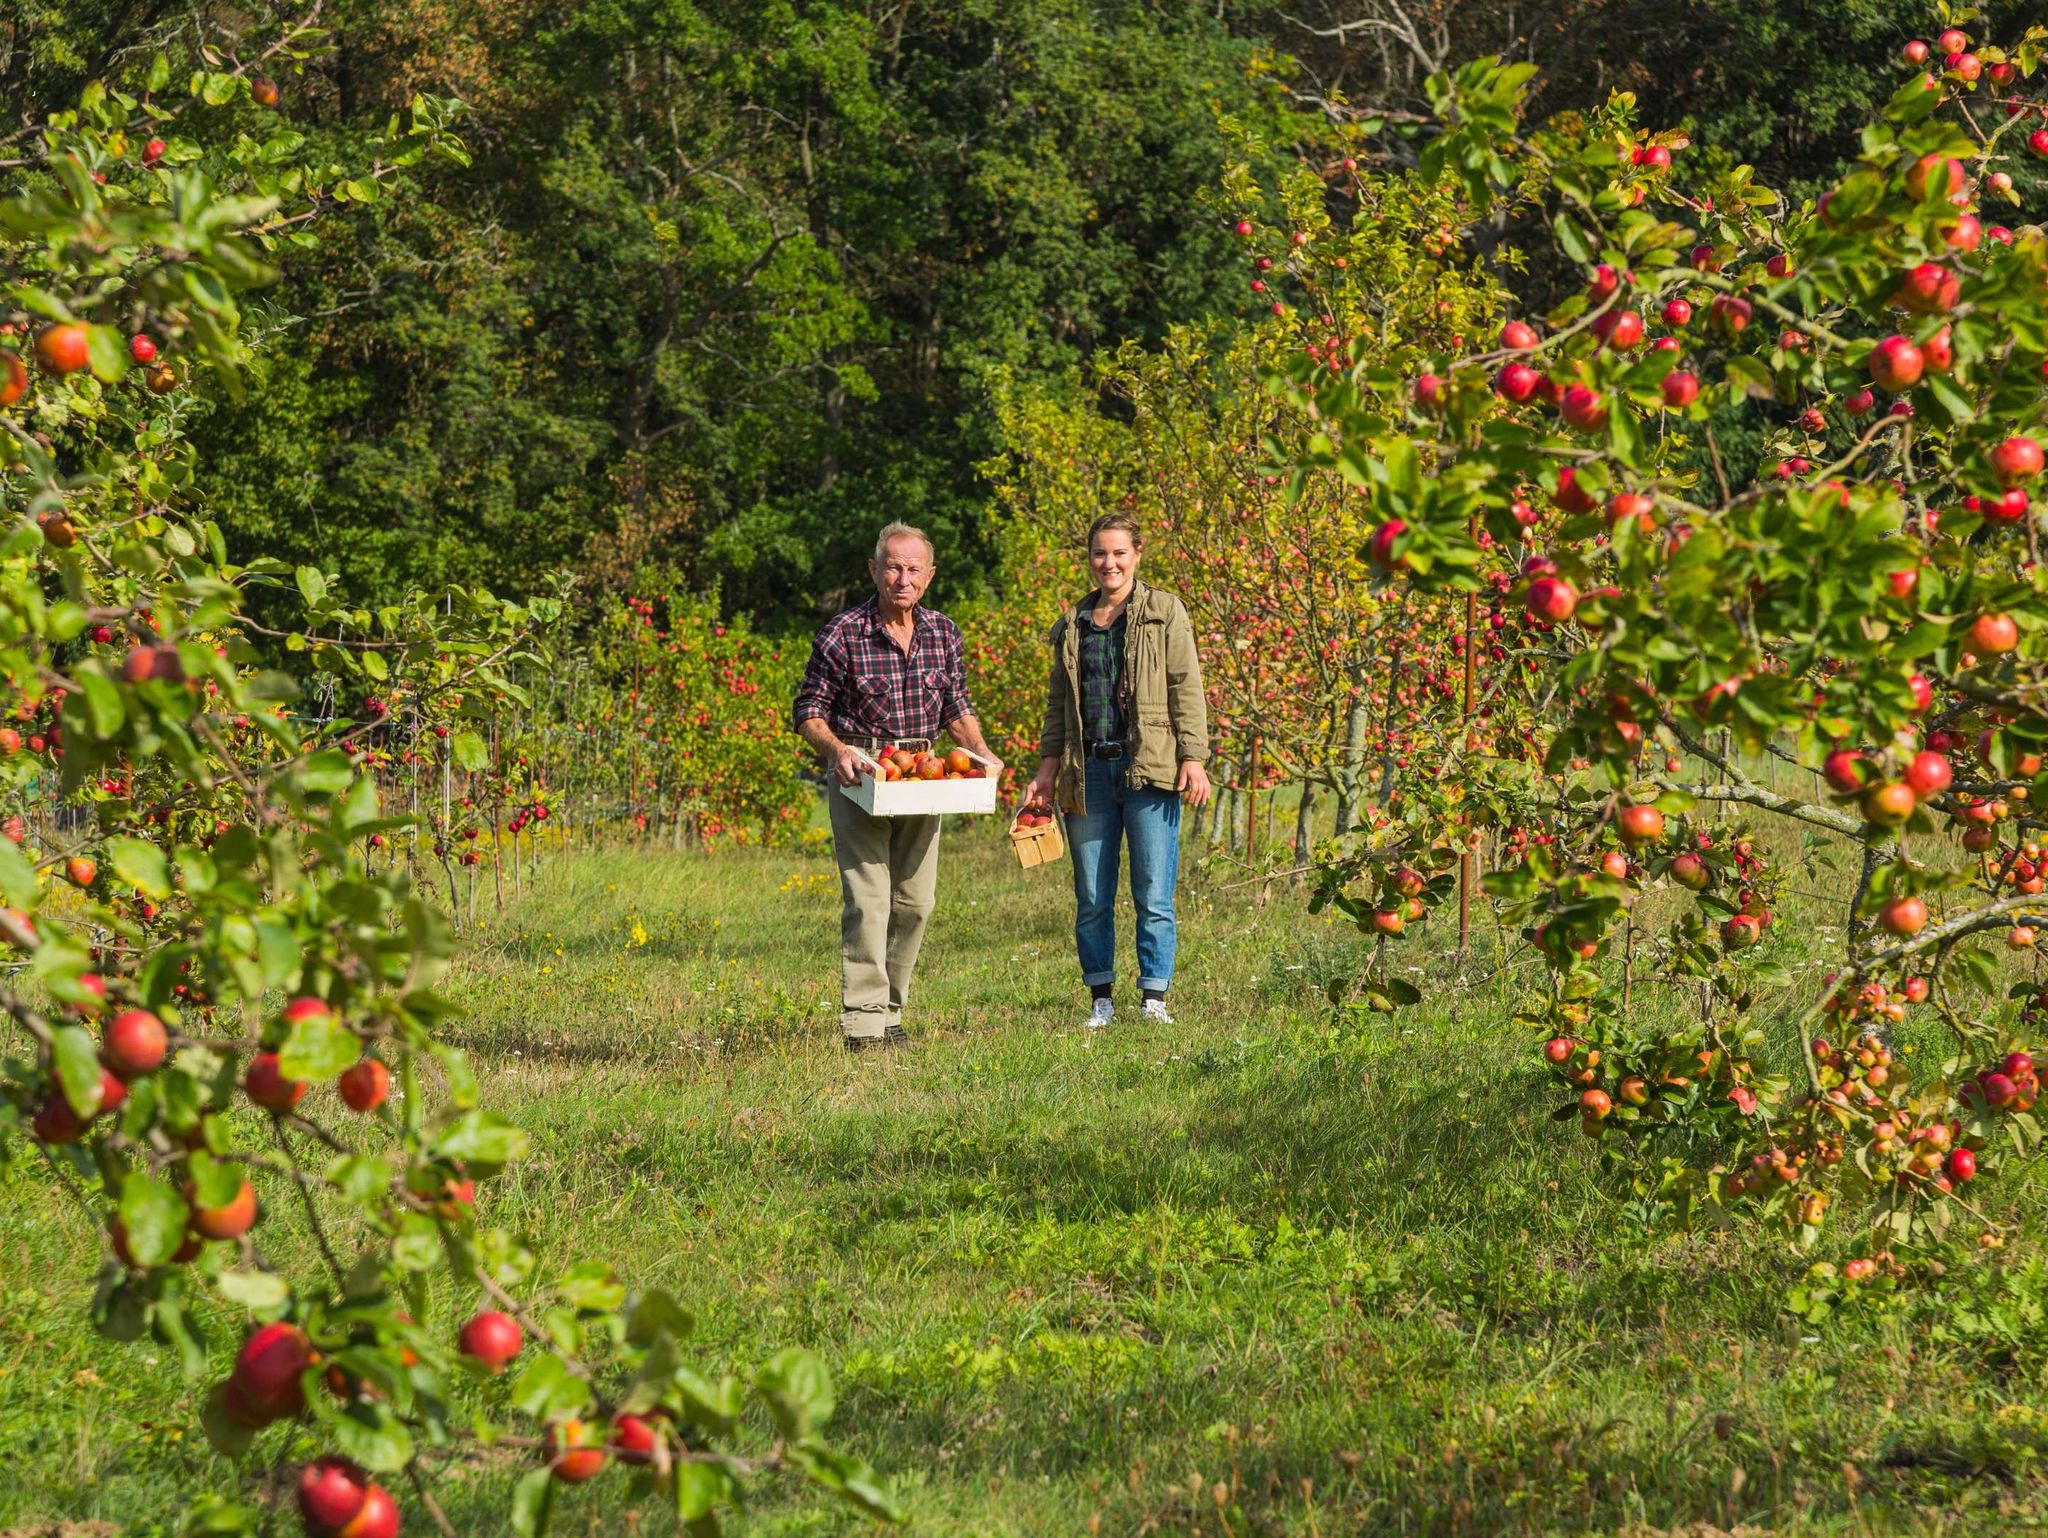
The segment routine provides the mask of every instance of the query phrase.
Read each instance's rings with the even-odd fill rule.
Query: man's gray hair
[[[887,544],[894,539],[905,537],[913,537],[923,542],[932,561],[936,561],[936,547],[930,536],[921,529],[903,522],[897,521],[885,525],[878,534],[873,558],[878,564],[885,557]]]

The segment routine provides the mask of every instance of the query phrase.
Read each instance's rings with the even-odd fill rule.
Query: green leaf
[[[318,568],[308,565],[300,565],[295,569],[294,578],[298,589],[308,606],[317,609],[325,600],[328,589],[326,577]]]
[[[627,1292],[608,1264],[600,1261],[587,1261],[574,1266],[560,1278],[557,1289],[563,1300],[573,1307],[589,1311],[610,1312],[620,1308]]]
[[[575,1412],[590,1403],[590,1389],[584,1381],[573,1376],[559,1357],[551,1352],[536,1353],[520,1372],[509,1391],[510,1402],[523,1413],[537,1420],[546,1420]]]
[[[299,768],[298,781],[301,788],[308,793],[333,795],[346,790],[356,777],[356,771],[347,753],[338,749],[326,749],[310,755]]]
[[[129,1252],[139,1266],[153,1267],[167,1262],[184,1241],[190,1214],[185,1201],[169,1183],[160,1177],[138,1170],[130,1172],[122,1182],[118,1212]]]
[[[1568,214],[1560,211],[1553,220],[1553,232],[1562,251],[1576,263],[1588,263],[1593,259],[1594,251],[1577,224]]]
[[[125,720],[125,709],[120,692],[96,662],[88,660],[75,668],[72,675],[79,685],[93,736],[109,739],[119,732]]]
[[[620,1413],[643,1414],[664,1402],[680,1360],[674,1337],[664,1331],[658,1334],[646,1353],[626,1394],[619,1399],[616,1407]]]
[[[231,1202],[238,1194],[245,1178],[240,1164],[221,1160],[205,1149],[194,1150],[188,1161],[188,1171],[196,1201],[203,1207],[218,1207]]]
[[[450,749],[456,765],[464,770],[473,772],[485,770],[489,764],[489,754],[485,741],[479,734],[472,732],[462,732],[454,735],[450,740]]]
[[[10,905],[26,910],[34,903],[38,890],[38,883],[35,869],[19,847],[10,839],[0,838],[0,893]]]
[[[69,1107],[82,1119],[89,1119],[97,1113],[100,1105],[102,1068],[97,1055],[97,1047],[91,1035],[78,1025],[56,1027],[52,1034],[54,1063],[59,1083]]]
[[[1935,110],[1942,98],[1942,86],[1924,71],[1917,71],[1892,95],[1882,114],[1893,122],[1912,123],[1923,120]]]
[[[546,1466],[529,1470],[515,1484],[512,1499],[511,1525],[516,1538],[539,1538],[546,1532],[551,1514],[555,1481]]]
[[[412,1212],[402,1218],[399,1235],[392,1242],[392,1256],[394,1264],[406,1271],[423,1272],[433,1270],[439,1263],[443,1252],[438,1228],[433,1219],[423,1213]]]
[[[475,1110],[467,1113],[446,1129],[435,1140],[430,1151],[434,1160],[446,1162],[459,1161],[474,1165],[498,1167],[523,1157],[530,1140],[526,1132],[502,1117],[487,1111]]]
[[[652,1288],[639,1296],[628,1314],[626,1322],[626,1339],[634,1345],[648,1345],[665,1332],[678,1340],[687,1339],[694,1329],[694,1318],[666,1289]]]
[[[402,1470],[413,1456],[413,1440],[409,1430],[391,1406],[375,1399],[356,1398],[341,1413],[321,1415],[339,1450],[373,1472],[390,1474]],[[333,1402],[320,1395],[324,1408]]]
[[[224,1402],[226,1383],[224,1378],[208,1395],[202,1411],[202,1426],[208,1440],[219,1454],[232,1458],[238,1457],[247,1451],[255,1435],[255,1429],[228,1411]]]
[[[290,1288],[285,1278],[277,1273],[248,1269],[235,1269],[222,1272],[216,1279],[216,1286],[225,1299],[255,1311],[267,1311],[281,1307],[290,1297]]]
[[[244,1538],[259,1532],[259,1512],[255,1509],[211,1492],[204,1492],[184,1503],[177,1531],[180,1538],[228,1538],[232,1534]]]
[[[279,1069],[288,1078],[313,1081],[332,1079],[354,1064],[361,1056],[361,1039],[334,1013],[322,1011],[294,1021],[279,1052]]]
[[[817,1356],[793,1346],[778,1353],[760,1372],[756,1384],[772,1415],[787,1437],[802,1437],[828,1420],[835,1405],[828,1369]]]
[[[157,845],[134,837],[118,836],[107,839],[105,847],[108,863],[118,879],[149,898],[160,899],[168,897],[171,891],[168,864],[164,851]]]
[[[120,334],[110,327],[93,323],[87,327],[88,360],[92,373],[103,382],[110,384],[118,383],[127,374],[131,361],[127,346]]]
[[[346,1199],[357,1201],[369,1201],[390,1186],[391,1170],[383,1160],[369,1155],[354,1155],[339,1158],[326,1169],[325,1176]]]
[[[694,1521],[707,1515],[718,1506],[731,1501],[733,1490],[731,1475],[717,1462],[691,1460],[678,1462],[674,1469],[676,1517],[683,1522]]]

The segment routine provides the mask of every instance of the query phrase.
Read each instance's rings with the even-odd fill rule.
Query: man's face
[[[884,602],[900,610],[907,610],[919,602],[933,576],[934,568],[931,553],[923,540],[912,536],[898,536],[888,541],[881,557],[870,564],[877,592]]]

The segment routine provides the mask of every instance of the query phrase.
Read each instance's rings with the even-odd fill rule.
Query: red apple
[[[1582,432],[1592,433],[1602,430],[1608,419],[1608,409],[1598,392],[1585,384],[1573,384],[1563,391],[1559,404],[1560,415],[1566,424]]]
[[[1953,780],[1952,766],[1945,755],[1930,751],[1921,751],[1908,763],[1904,778],[1918,798],[1927,798],[1947,788]]]
[[[1662,812],[1653,805],[1646,803],[1633,803],[1621,809],[1617,818],[1620,835],[1624,843],[1632,849],[1654,842],[1664,836],[1665,820]]]
[[[2031,437],[2016,436],[2005,439],[1993,450],[1991,456],[1993,472],[2002,484],[2009,486],[2032,479],[2042,472],[2044,460],[2043,451],[2039,443]]]
[[[1394,544],[1407,529],[1405,521],[1397,518],[1388,520],[1375,529],[1369,544],[1370,558],[1374,565],[1383,570],[1400,570],[1406,567],[1406,560],[1394,553]]]
[[[243,1077],[243,1089],[252,1102],[278,1114],[293,1109],[309,1089],[305,1082],[286,1078],[280,1071],[278,1054],[274,1050],[257,1053],[251,1060]]]
[[[1531,582],[1526,597],[1526,611],[1533,617],[1556,623],[1569,619],[1575,611],[1579,600],[1579,595],[1571,583],[1559,577],[1543,576]]]
[[[244,1180],[234,1196],[224,1205],[209,1208],[199,1205],[195,1188],[188,1186],[185,1195],[191,1208],[190,1231],[205,1240],[230,1240],[238,1238],[253,1226],[258,1216],[257,1196],[250,1181]]]
[[[1722,294],[1715,297],[1710,306],[1710,316],[1714,323],[1729,333],[1739,333],[1747,328],[1752,318],[1753,308],[1747,300],[1735,295]]]
[[[1894,296],[1894,302],[1910,310],[1925,314],[1946,313],[1955,308],[1960,296],[1960,280],[1956,274],[1936,262],[1921,262],[1904,275]]]
[[[630,1414],[621,1414],[614,1420],[610,1445],[622,1462],[630,1464],[645,1464],[651,1462],[658,1435],[655,1425],[641,1416]]]
[[[1880,342],[1869,355],[1867,367],[1873,382],[1890,392],[1895,393],[1908,389],[1918,382],[1925,370],[1925,361],[1920,349],[1904,336],[1893,335]]]
[[[62,323],[49,326],[39,333],[35,342],[35,355],[38,363],[45,373],[60,377],[85,368],[89,360],[88,333],[85,326],[74,323]]]
[[[318,1360],[307,1335],[295,1325],[284,1321],[260,1325],[247,1339],[237,1356],[228,1385],[228,1407],[236,1417],[256,1426],[296,1416],[304,1409],[302,1374]]]
[[[372,1483],[367,1488],[364,1505],[354,1518],[336,1532],[335,1538],[398,1538],[401,1524],[399,1510],[394,1500],[381,1485]]]
[[[546,1437],[546,1450],[553,1477],[559,1482],[571,1484],[587,1481],[600,1472],[608,1455],[597,1442],[597,1433],[585,1423],[572,1418],[548,1426]]]
[[[364,1057],[340,1075],[337,1084],[341,1098],[350,1109],[367,1114],[382,1104],[388,1093],[389,1071],[379,1059]]]
[[[1698,397],[1700,386],[1697,376],[1689,371],[1679,370],[1668,373],[1659,384],[1666,406],[1676,409],[1681,409],[1693,403]]]
[[[1828,786],[1839,794],[1854,794],[1862,788],[1869,774],[1869,766],[1860,753],[1845,749],[1838,749],[1829,753],[1824,760],[1821,773]]]
[[[1862,811],[1866,821],[1878,826],[1890,827],[1901,825],[1910,818],[1917,804],[1917,798],[1909,785],[1902,781],[1893,781],[1874,786],[1863,796]]]
[[[1967,633],[1969,643],[1973,650],[1982,655],[1999,655],[2013,651],[2018,645],[2019,636],[2017,626],[2010,616],[2003,613],[1991,613],[1978,616]]]
[[[496,1373],[517,1356],[523,1345],[523,1333],[517,1321],[501,1310],[483,1310],[474,1315],[462,1328],[458,1340],[460,1351]]]
[[[1524,363],[1510,362],[1500,369],[1495,378],[1495,390],[1504,398],[1513,403],[1525,403],[1534,396],[1541,376],[1535,369]]]
[[[318,1538],[336,1534],[363,1509],[370,1482],[363,1470],[348,1460],[327,1455],[309,1463],[302,1469],[297,1488],[297,1501],[305,1526]]]
[[[113,1072],[124,1079],[132,1079],[151,1073],[163,1062],[168,1050],[168,1035],[160,1020],[148,1010],[132,1009],[116,1015],[107,1026],[101,1058]]]
[[[1927,923],[1928,911],[1925,902],[1918,897],[1902,896],[1890,900],[1880,908],[1879,922],[1890,933],[1903,937],[1917,934]]]

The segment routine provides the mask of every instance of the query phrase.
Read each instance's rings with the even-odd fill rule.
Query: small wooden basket
[[[1029,827],[1020,826],[1018,821],[1026,809],[1021,806],[1012,821],[1009,832],[1013,850],[1021,866],[1027,869],[1057,861],[1065,855],[1065,847],[1059,814],[1054,812],[1049,821],[1041,825]]]

